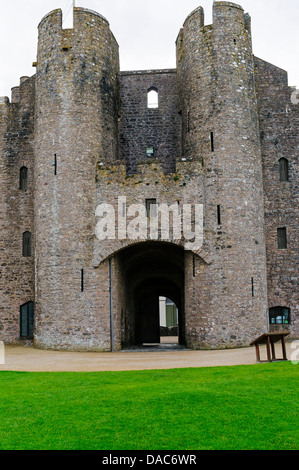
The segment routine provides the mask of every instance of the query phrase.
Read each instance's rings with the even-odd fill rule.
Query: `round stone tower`
[[[114,161],[118,154],[119,62],[118,45],[109,27],[107,20],[97,13],[81,8],[74,8],[74,29],[62,29],[62,10],[55,10],[44,17],[39,25],[39,36],[36,81],[35,166],[36,309],[35,322],[35,345],[39,347],[101,350],[109,348],[109,319],[97,317],[98,307],[96,303],[99,291],[108,292],[110,287],[99,283],[99,273],[90,267],[93,252],[94,216],[96,207],[95,190],[96,164],[100,161]],[[105,279],[110,280],[105,272]]]
[[[202,8],[198,8],[188,16],[177,40],[177,63],[179,110],[182,117],[182,156],[188,161],[197,161],[202,167],[202,177],[204,213],[204,252],[208,254],[209,263],[197,258],[193,275],[186,275],[186,328],[187,344],[192,347],[213,347],[246,345],[259,334],[267,331],[267,288],[261,155],[250,26],[250,18],[239,5],[220,1],[213,4],[213,25],[204,26],[204,14]],[[188,272],[192,272],[192,261],[190,256]]]

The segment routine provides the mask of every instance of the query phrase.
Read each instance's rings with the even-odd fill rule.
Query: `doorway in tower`
[[[122,301],[121,338],[121,344],[123,348],[134,346],[146,346],[164,344],[169,342],[175,344],[185,345],[184,283],[184,250],[176,245],[162,242],[144,242],[125,249],[118,253],[118,264],[121,275],[121,297]]]

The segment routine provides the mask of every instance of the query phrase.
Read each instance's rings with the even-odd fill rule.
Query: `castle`
[[[120,72],[118,46],[106,19],[97,13],[83,8],[74,8],[73,29],[63,29],[61,9],[50,12],[40,21],[36,75],[20,78],[20,85],[12,89],[11,99],[0,99],[0,340],[9,343],[31,339],[36,348],[100,351],[114,351],[140,344],[159,342],[159,295],[171,299],[178,309],[179,344],[189,348],[206,349],[248,346],[253,339],[267,331],[288,331],[293,338],[299,334],[298,261],[298,130],[299,108],[285,71],[254,56],[252,50],[250,17],[239,5],[218,0],[213,6],[213,25],[205,25],[203,8],[199,7],[187,17],[177,38],[177,69]],[[169,221],[188,219],[190,230],[164,230],[159,215],[161,207],[169,208]],[[149,223],[145,231],[140,229],[140,219]],[[150,222],[156,229],[149,232]]]

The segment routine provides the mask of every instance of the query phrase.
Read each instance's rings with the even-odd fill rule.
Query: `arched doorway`
[[[184,285],[184,249],[173,244],[160,242],[144,242],[125,249],[117,254],[120,277],[120,292],[119,296],[121,304],[121,341],[122,347],[135,346],[146,344],[160,343],[161,329],[159,302],[161,296],[172,300],[177,307],[178,321],[178,343],[185,345]]]

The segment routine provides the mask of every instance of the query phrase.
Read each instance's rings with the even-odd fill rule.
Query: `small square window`
[[[146,148],[146,155],[149,157],[153,157],[154,155],[154,149],[153,147],[150,147]]]
[[[290,323],[290,309],[286,307],[273,307],[269,309],[270,323],[271,325],[276,324],[281,325],[285,325]]]

